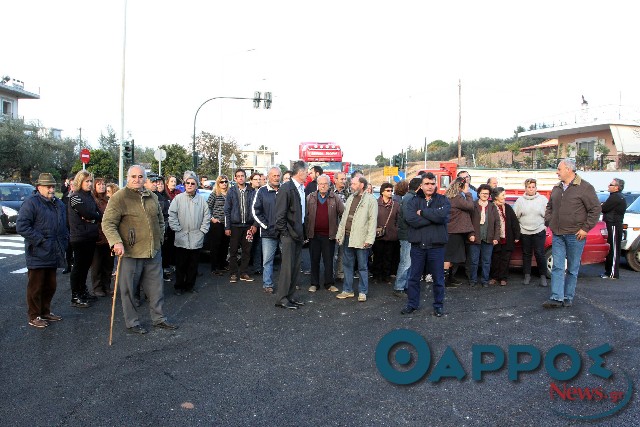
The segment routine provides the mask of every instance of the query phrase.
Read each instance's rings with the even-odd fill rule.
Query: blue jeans
[[[400,259],[396,275],[396,279],[394,287],[394,290],[407,290],[408,277],[411,264],[411,258],[410,253],[411,247],[411,243],[406,240],[400,240]]]
[[[262,248],[262,254],[263,262],[262,266],[263,274],[263,288],[273,288],[273,267],[275,254],[279,243],[279,239],[276,239],[263,237],[261,238]]]
[[[409,274],[407,294],[408,298],[407,306],[418,310],[420,303],[420,281],[426,263],[428,273],[432,275],[433,281],[432,287],[434,300],[433,304],[433,308],[442,308],[443,306],[445,292],[444,281],[444,261],[445,247],[422,249],[419,244],[412,244],[410,253],[411,259],[411,265]]]
[[[493,248],[493,244],[482,241],[480,244],[473,244],[469,245],[470,263],[469,279],[470,283],[477,283],[478,267],[480,264],[482,271],[481,283],[485,284],[489,282],[489,277]]]
[[[559,235],[553,234],[552,247],[552,253],[553,265],[551,273],[551,299],[559,301],[571,301],[574,299],[577,280],[582,254],[586,241],[585,239],[579,241],[574,234]],[[565,258],[567,263],[565,278]]]
[[[369,249],[361,249],[349,247],[349,237],[345,235],[343,243],[344,250],[343,257],[344,281],[343,292],[353,292],[354,270],[355,259],[357,258],[359,275],[359,294],[368,294],[368,261]]]

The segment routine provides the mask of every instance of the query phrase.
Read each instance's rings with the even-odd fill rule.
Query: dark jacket
[[[385,206],[383,201],[383,197],[381,196],[377,199],[378,205],[377,227],[384,227],[386,222],[386,229],[385,236],[376,240],[393,241],[398,241],[398,219],[400,206],[398,202],[392,198],[392,204]]]
[[[398,214],[398,240],[408,241],[409,224],[404,220],[403,207],[407,204],[410,199],[414,198],[416,194],[415,191],[408,191],[401,199],[400,206]]]
[[[328,203],[329,236],[329,239],[334,240],[336,237],[340,218],[344,211],[344,205],[340,197],[335,195],[333,191],[330,190],[327,194],[325,203]],[[316,192],[309,194],[306,199],[305,224],[305,228],[307,239],[313,238],[315,233],[315,224],[318,200],[317,198],[318,192]]]
[[[448,240],[448,234],[447,227],[451,207],[449,199],[442,195],[435,192],[429,202],[426,201],[423,191],[420,189],[413,198],[409,199],[403,207],[403,216],[409,226],[408,241],[413,244],[420,244],[422,248],[444,247]],[[419,209],[421,212],[420,216],[416,215]]]
[[[28,269],[49,268],[66,267],[65,253],[68,243],[69,235],[66,218],[66,210],[64,204],[55,197],[50,200],[36,192],[25,200],[20,209],[16,225],[16,231],[24,238],[26,263]]]
[[[493,243],[493,240],[500,241],[500,222],[499,213],[496,207],[493,203],[489,202],[486,211],[485,223],[487,224],[487,236],[485,242],[488,243]],[[480,236],[481,236],[480,231],[481,207],[476,201],[474,204],[474,209],[472,213],[471,219],[474,229],[474,230],[470,235],[475,236],[475,241],[468,243],[480,245],[481,241]]]
[[[230,188],[227,194],[224,207],[225,217],[225,230],[230,230],[232,226],[235,227],[248,227],[252,225],[254,221],[251,208],[255,194],[255,190],[248,183],[245,187],[245,196],[244,207],[241,206],[241,200],[240,191],[237,186]],[[242,221],[242,212],[244,209],[244,221]]]
[[[276,229],[279,233],[281,237],[286,236],[294,240],[302,242],[305,241],[301,200],[297,187],[298,183],[294,179],[282,184],[276,196],[276,214],[275,218]]]
[[[99,210],[95,201],[91,193],[87,191],[77,190],[71,196],[69,200],[69,208],[68,212],[69,220],[70,240],[72,243],[81,242],[97,242],[99,235],[98,231],[100,227],[102,219],[102,214]]]
[[[574,234],[581,229],[587,232],[593,228],[598,221],[601,211],[601,206],[594,189],[592,185],[583,179],[577,174],[565,191],[561,182],[554,186],[545,213],[545,225],[549,226],[552,232],[557,235]]]
[[[171,204],[172,198],[170,198],[166,191],[161,192],[157,191],[152,192],[157,196],[159,205],[160,205],[166,225],[169,217],[169,207]]]
[[[455,233],[462,234],[473,232],[473,225],[471,221],[471,215],[474,209],[474,203],[471,192],[459,194],[453,198],[449,199],[451,204],[451,208],[448,231],[451,235]]]
[[[312,193],[317,191],[317,179],[312,180],[314,181],[309,182],[305,188],[305,197]]]
[[[105,193],[99,197],[96,193],[92,193],[93,198],[100,213],[103,214],[108,204],[108,198]],[[108,245],[108,241],[100,226],[98,229],[98,239],[96,242],[97,245]]]
[[[621,192],[613,192],[601,206],[601,208],[603,215],[603,219],[606,223],[619,224],[623,223],[624,216],[627,206],[626,200],[625,199]]]
[[[276,201],[276,197],[278,190],[273,188],[268,184],[258,190],[252,205],[252,214],[255,221],[254,225],[260,230],[260,237],[277,239],[279,236],[275,226]]]
[[[505,240],[504,244],[507,250],[513,250],[515,244],[515,240],[520,240],[520,228],[518,220],[514,210],[510,205],[506,204],[504,205],[505,211]],[[495,206],[498,211],[498,215],[500,215],[500,208],[497,206]],[[496,240],[500,241],[500,234],[498,233]]]

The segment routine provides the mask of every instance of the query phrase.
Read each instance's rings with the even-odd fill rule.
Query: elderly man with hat
[[[50,173],[41,173],[35,184],[37,189],[21,206],[16,226],[17,232],[24,237],[26,262],[28,271],[27,300],[29,325],[38,328],[46,328],[50,322],[59,321],[63,318],[54,314],[50,311],[51,302],[57,288],[56,275],[56,269],[65,266],[65,254],[69,238],[69,233],[66,222],[66,212],[64,204],[55,197],[55,188],[57,184]]]
[[[195,293],[194,287],[196,279],[200,250],[203,246],[205,237],[210,227],[211,216],[206,199],[197,195],[198,179],[196,174],[192,171],[185,171],[183,178],[185,191],[174,198],[169,207],[169,226],[175,232],[176,270],[175,294],[180,295],[184,292]]]

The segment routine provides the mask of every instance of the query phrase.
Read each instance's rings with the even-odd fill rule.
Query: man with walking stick
[[[143,187],[147,175],[141,166],[132,165],[127,172],[127,184],[125,188],[115,193],[111,198],[104,213],[102,227],[114,254],[120,258],[117,279],[119,284],[125,323],[129,332],[143,334],[148,332],[140,323],[134,300],[135,296],[134,290],[138,281],[149,300],[149,310],[154,327],[171,330],[178,329],[176,325],[169,323],[163,313],[163,288],[161,246],[164,236],[164,219],[156,195]]]

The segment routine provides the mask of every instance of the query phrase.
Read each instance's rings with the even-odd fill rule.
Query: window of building
[[[13,107],[12,109],[13,104],[11,100],[2,99],[2,115],[10,116],[11,118],[13,111]]]
[[[582,149],[587,151],[589,160],[593,160],[595,157],[595,147],[597,142],[595,138],[583,138],[576,140],[576,147],[579,153]]]

